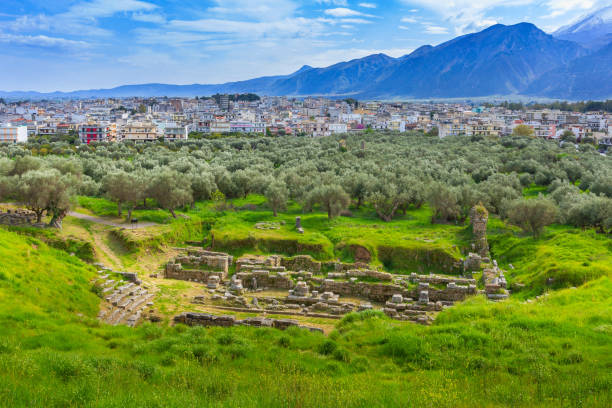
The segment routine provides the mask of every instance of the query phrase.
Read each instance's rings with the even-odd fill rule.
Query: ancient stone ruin
[[[206,313],[197,313],[187,312],[174,317],[175,323],[182,323],[191,326],[202,326],[209,327],[213,326],[228,327],[241,325],[246,326],[275,328],[280,330],[284,330],[290,327],[296,327],[316,332],[323,332],[320,328],[304,326],[300,325],[298,321],[287,319],[274,319],[262,317],[254,317],[238,320],[233,315],[214,315]]]
[[[178,256],[175,260],[168,263],[165,268],[164,275],[165,278],[207,283],[211,276],[216,276],[220,279],[227,278],[229,267],[233,261],[233,257],[224,253],[207,251],[200,249],[188,249],[186,255]]]
[[[484,292],[488,299],[495,300],[502,300],[508,298],[507,283],[503,272],[498,266],[496,261],[490,259],[489,246],[487,241],[486,232],[488,217],[488,211],[481,205],[477,205],[472,208],[470,214],[473,230],[473,248],[477,254],[470,253],[464,262],[464,271],[469,272],[478,271],[482,270],[482,282],[485,288]]]
[[[100,264],[95,264],[99,269],[97,278],[94,284],[98,287],[103,298],[105,300],[98,315],[98,319],[112,325],[124,324],[132,327],[148,316],[146,312],[153,306],[153,300],[154,296],[138,279],[134,279],[131,273],[114,271]]]
[[[474,240],[473,239],[473,244],[475,252],[482,257],[488,257],[489,252],[489,248],[486,235],[488,218],[488,212],[484,206],[480,205],[475,205],[470,212],[470,219],[472,224]]]
[[[37,218],[35,212],[24,209],[15,209],[13,210],[9,209],[4,212],[0,209],[0,224],[4,225],[15,226],[24,226],[45,227],[45,224],[36,224]]]
[[[270,313],[335,319],[354,311],[380,309],[393,318],[429,324],[435,313],[478,292],[475,279],[445,275],[395,275],[373,268],[367,263],[320,262],[307,255],[288,257],[276,255],[245,255],[235,260],[235,273],[229,280],[226,275],[206,270],[207,275],[189,276],[190,280],[203,283],[203,293],[193,297],[192,303],[225,310],[260,313]],[[178,257],[166,267],[167,271],[179,270],[183,274],[192,269],[183,269],[183,264],[192,265],[197,261],[192,257],[197,256],[200,264],[211,252],[190,250],[191,257]],[[229,255],[214,253],[216,257],[224,255],[229,260]],[[166,277],[177,276],[167,272]],[[176,267],[180,259],[181,269]]]

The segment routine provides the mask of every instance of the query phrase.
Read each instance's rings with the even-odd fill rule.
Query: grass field
[[[560,290],[529,304],[517,299],[495,304],[476,297],[441,313],[433,326],[425,327],[390,320],[377,313],[352,314],[345,317],[328,337],[299,330],[282,331],[241,327],[210,329],[145,325],[136,329],[104,326],[95,320],[99,298],[90,288],[94,270],[74,256],[52,248],[35,239],[0,229],[0,378],[0,403],[4,406],[117,406],[177,407],[182,406],[353,406],[357,407],[394,406],[604,406],[611,405],[612,367],[612,281],[605,275],[575,289]]]

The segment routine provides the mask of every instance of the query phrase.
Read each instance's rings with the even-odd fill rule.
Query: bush
[[[337,343],[331,340],[326,340],[326,341],[320,344],[318,348],[319,355],[320,354],[325,355],[329,355],[335,352],[337,348]]]

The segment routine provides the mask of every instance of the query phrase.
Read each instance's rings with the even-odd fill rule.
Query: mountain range
[[[400,99],[459,98],[522,95],[560,99],[604,99],[612,97],[612,33],[612,5],[587,16],[577,22],[562,28],[550,35],[529,23],[506,25],[497,24],[476,33],[461,36],[436,46],[425,45],[405,56],[393,58],[383,54],[376,54],[322,68],[304,67],[289,75],[264,77],[243,81],[212,85],[193,84],[187,85],[149,84],[121,86],[117,88],[48,93],[26,92],[0,92],[0,97],[17,98],[82,98],[105,97],[203,96],[218,93],[241,93],[250,92],[266,95],[349,97],[365,99]]]

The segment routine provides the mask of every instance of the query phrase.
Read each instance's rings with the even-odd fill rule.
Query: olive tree
[[[193,198],[189,179],[183,175],[173,170],[167,169],[163,169],[156,174],[151,181],[148,191],[148,195],[152,198],[156,200],[160,207],[169,211],[174,218],[177,218],[175,209],[186,205],[192,202]]]
[[[143,183],[139,177],[133,173],[128,173],[124,171],[117,171],[104,177],[102,181],[103,187],[112,201],[117,202],[117,213],[119,217],[122,216],[123,204],[127,205],[128,211],[128,220],[131,220],[131,215],[134,208],[143,198],[144,190]]]
[[[214,180],[214,176],[210,173],[204,172],[198,173],[191,173],[191,187],[193,194],[194,200],[199,201],[209,200],[214,192],[217,188]]]
[[[515,136],[534,136],[534,132],[533,128],[527,125],[522,124],[517,126],[513,129],[512,135]]]
[[[26,172],[20,179],[17,188],[17,196],[19,203],[35,213],[37,218],[37,223],[41,223],[43,216],[49,205],[50,190],[53,188],[55,180],[61,177],[59,171],[46,169],[48,170],[35,170]]]
[[[356,200],[356,208],[359,209],[368,194],[370,194],[373,187],[376,181],[374,177],[366,173],[351,173],[346,176],[346,180],[344,184],[346,187],[348,192],[352,198]]]
[[[553,201],[540,195],[539,197],[531,199],[519,199],[510,203],[508,214],[508,218],[510,222],[521,227],[526,232],[531,233],[535,239],[540,235],[544,227],[551,224],[557,219],[558,213],[558,209]]]
[[[384,183],[380,183],[374,187],[374,192],[368,195],[367,199],[374,208],[379,218],[386,222],[391,221],[395,215],[396,212],[401,205],[409,199],[408,195],[402,192],[395,184]]]
[[[428,196],[428,202],[433,211],[432,222],[441,221],[451,221],[459,219],[461,212],[459,204],[459,198],[457,192],[450,187],[440,182],[436,182],[429,185]]]
[[[336,184],[329,185],[319,186],[312,191],[309,196],[309,201],[312,203],[321,205],[322,209],[328,213],[328,219],[336,217],[350,205],[350,198],[349,196],[340,185]]]
[[[42,217],[45,211],[52,217],[49,225],[53,227],[61,228],[63,219],[68,213],[72,205],[72,199],[74,192],[73,186],[78,182],[74,178],[68,175],[61,175],[60,172],[54,169],[46,169],[42,170],[29,171],[22,176],[17,187],[17,195],[20,203],[21,203],[36,214],[38,223],[42,222]]]
[[[265,196],[269,205],[273,212],[274,217],[278,217],[277,216],[278,211],[282,211],[286,208],[289,192],[284,182],[280,181],[272,182],[265,191]]]

